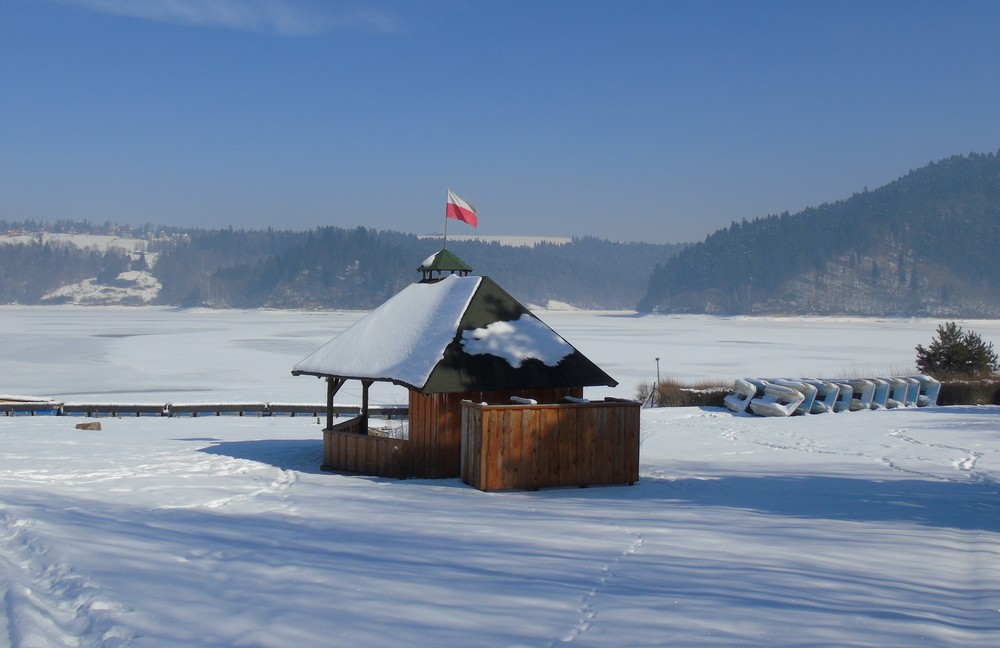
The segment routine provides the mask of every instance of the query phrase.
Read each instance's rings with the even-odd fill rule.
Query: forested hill
[[[163,285],[159,301],[172,304],[240,307],[369,309],[378,305],[421,276],[415,269],[430,255],[442,248],[442,241],[393,232],[329,227],[307,232],[276,253],[240,257],[217,250],[216,238],[227,238],[219,231],[206,238],[193,231],[190,244],[165,249],[153,270]],[[623,243],[585,238],[562,244],[541,243],[532,247],[516,247],[477,241],[450,241],[447,247],[472,267],[475,274],[488,275],[523,302],[543,305],[554,299],[577,307],[613,309],[632,308],[641,297],[650,273],[663,254],[669,256],[681,246]],[[203,274],[189,272],[192,264],[211,264],[213,259],[232,259]]]
[[[396,232],[328,227],[304,232],[265,230],[163,230],[148,225],[101,248],[70,244],[50,232],[78,232],[84,242],[108,231],[121,232],[117,226],[59,222],[56,227],[30,222],[0,222],[9,244],[0,245],[0,303],[155,304],[194,307],[370,309],[421,277],[415,268],[443,245],[441,239],[424,239]],[[545,305],[552,299],[582,308],[629,309],[641,298],[653,266],[683,246],[614,242],[583,237],[564,244],[541,243],[532,247],[518,247],[478,241],[449,241],[448,248],[472,266],[475,274],[489,275],[522,302]]]
[[[707,237],[706,241],[690,246],[655,268],[639,308],[643,312],[741,314],[892,315],[909,316],[1000,317],[1000,154],[973,154],[951,157],[913,171],[886,186],[791,215],[787,213],[734,224]]]

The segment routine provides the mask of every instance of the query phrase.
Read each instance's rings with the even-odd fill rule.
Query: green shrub
[[[940,379],[946,377],[972,377],[976,378],[988,376],[998,370],[998,358],[992,344],[984,342],[978,334],[972,331],[964,331],[954,321],[938,326],[936,336],[927,348],[917,344],[917,368],[922,372]]]

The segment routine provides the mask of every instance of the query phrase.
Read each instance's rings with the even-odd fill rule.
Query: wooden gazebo
[[[292,374],[317,376],[327,380],[327,424],[324,430],[324,469],[387,477],[462,478],[483,490],[603,483],[632,483],[638,479],[638,402],[611,400],[593,404],[582,401],[584,386],[617,386],[616,382],[488,277],[470,276],[468,266],[445,249],[421,264],[422,281],[409,286],[294,366]],[[368,434],[368,389],[377,380],[404,386],[409,390],[408,439],[398,439]],[[363,387],[361,415],[339,424],[334,422],[333,403],[337,391],[348,380],[359,380]],[[497,429],[483,412],[494,412],[507,422]],[[512,479],[503,465],[516,473]]]

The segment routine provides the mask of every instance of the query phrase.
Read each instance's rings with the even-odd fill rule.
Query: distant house
[[[294,366],[292,374],[317,376],[327,380],[327,423],[324,433],[324,469],[391,477],[460,477],[485,490],[602,483],[632,483],[638,479],[638,404],[631,401],[581,402],[584,386],[614,386],[618,383],[488,277],[470,276],[471,268],[445,248],[421,264],[422,281],[412,284]],[[408,439],[391,439],[368,433],[368,390],[375,381],[391,382],[409,389]],[[347,380],[361,381],[364,390],[360,417],[334,425],[333,398]],[[604,442],[613,437],[621,447],[608,450],[619,466],[604,466]],[[483,447],[483,434],[515,435],[517,440],[490,440]],[[506,430],[492,430],[495,417],[504,418]],[[570,457],[570,446],[593,446]],[[596,412],[596,422],[590,422],[584,412]],[[592,463],[598,472],[583,474]],[[553,447],[537,445],[541,438]],[[496,469],[483,470],[483,462]]]

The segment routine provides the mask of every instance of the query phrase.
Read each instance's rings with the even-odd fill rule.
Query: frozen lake
[[[67,401],[128,402],[197,402],[218,401],[323,402],[325,390],[315,378],[290,376],[292,366],[364,314],[356,312],[322,312],[140,308],[33,307],[4,306],[0,308],[0,331],[5,341],[5,352],[0,360],[0,393],[45,396]],[[618,389],[594,388],[588,395],[632,397],[638,384],[655,379],[659,357],[660,376],[688,381],[707,379],[728,383],[740,376],[856,376],[914,372],[915,345],[929,343],[941,321],[924,319],[802,318],[721,318],[705,316],[639,316],[623,312],[537,311],[541,319],[620,382]],[[376,383],[372,390],[373,404],[406,403],[405,390]],[[960,326],[979,332],[986,341],[1000,340],[1000,321],[959,321]],[[344,404],[360,401],[360,384],[347,383],[337,399]]]

